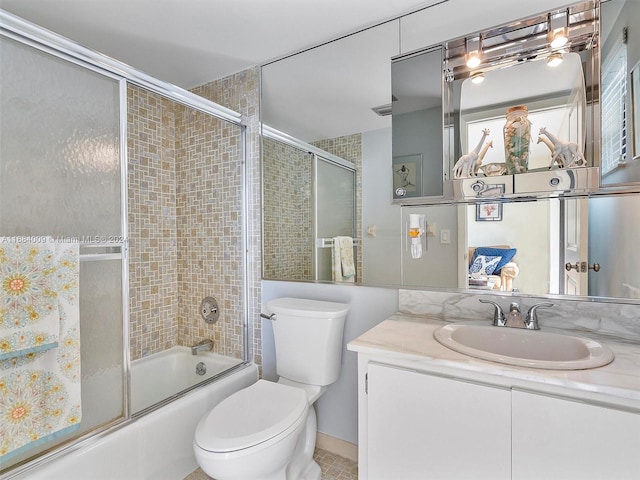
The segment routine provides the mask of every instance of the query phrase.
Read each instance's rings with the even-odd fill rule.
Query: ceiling
[[[231,74],[302,50],[435,3],[433,0],[166,0],[0,0],[0,8],[6,11],[68,38],[80,44],[121,61],[157,78],[188,89]]]

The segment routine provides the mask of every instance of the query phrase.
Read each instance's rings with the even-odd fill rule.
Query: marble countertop
[[[347,344],[349,350],[378,358],[382,357],[391,363],[406,368],[412,368],[510,388],[519,388],[543,393],[554,394],[601,403],[640,412],[640,345],[629,343],[620,343],[603,339],[597,339],[609,347],[615,354],[614,362],[601,367],[585,370],[551,370],[512,366],[478,359],[454,351],[438,343],[433,337],[433,332],[440,327],[449,323],[417,315],[395,314]]]

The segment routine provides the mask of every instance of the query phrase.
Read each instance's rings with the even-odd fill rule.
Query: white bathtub
[[[194,389],[169,404],[131,421],[123,427],[83,442],[79,448],[37,467],[31,468],[12,478],[18,480],[181,480],[198,467],[195,458],[192,445],[195,429],[200,419],[218,403],[233,393],[257,381],[258,371],[254,364],[241,366],[229,374],[224,375],[207,385]],[[172,371],[180,376],[181,368],[189,370],[186,366],[192,359],[176,351],[171,355],[158,354],[132,363],[132,384],[136,376],[143,379],[144,384],[138,384],[139,391],[138,406],[155,402],[152,398],[166,387],[165,379]],[[194,360],[212,362],[219,355],[199,354]],[[211,375],[219,367],[212,366]],[[191,358],[190,351],[185,349]]]
[[[133,361],[131,367],[131,410],[134,414],[158,402],[168,398],[201,382],[225,371],[234,366],[241,364],[242,360],[232,358],[208,352],[202,352],[197,355],[192,355],[189,347],[176,346],[170,349]],[[203,363],[207,372],[203,376],[196,373],[198,363]]]

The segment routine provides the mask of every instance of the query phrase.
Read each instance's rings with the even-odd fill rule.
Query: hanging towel
[[[58,347],[45,350],[34,350],[24,354],[10,356],[0,361],[0,452],[0,463],[48,441],[78,428],[81,416],[79,304],[79,263],[77,243],[58,243],[53,245],[52,267],[56,272],[45,275],[51,282],[39,284],[40,290],[29,290],[30,305],[41,309],[41,303],[56,298],[58,338]],[[6,331],[6,318],[10,319],[9,327],[15,327],[19,314],[6,315],[9,297],[14,292],[8,293],[7,288],[17,289],[21,284],[15,283],[11,287],[7,281],[7,265],[11,265],[10,259],[23,254],[23,249],[7,243],[0,245],[0,268],[3,276],[1,287],[2,328]],[[30,278],[35,282],[43,280],[34,273]],[[35,255],[34,260],[40,253],[29,251],[26,256]],[[33,246],[33,250],[44,250]]]
[[[351,237],[341,236],[333,237],[332,260],[332,275],[334,281],[348,282],[355,283],[355,268],[353,252],[353,240]]]
[[[0,237],[0,280],[1,284],[0,299],[0,360],[19,355],[44,351],[58,346],[60,312],[58,306],[58,297],[67,286],[70,270],[59,265],[60,259],[56,254],[56,245],[50,237],[36,237],[43,242],[17,243],[10,237]]]

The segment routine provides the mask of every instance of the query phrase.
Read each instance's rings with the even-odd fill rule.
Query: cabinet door
[[[512,394],[513,460],[513,480],[561,479],[565,480],[640,479],[640,415],[590,404],[514,390]]]
[[[510,391],[377,364],[370,363],[368,369],[368,443],[367,460],[369,480],[454,479],[494,480],[510,478],[511,464]]]

